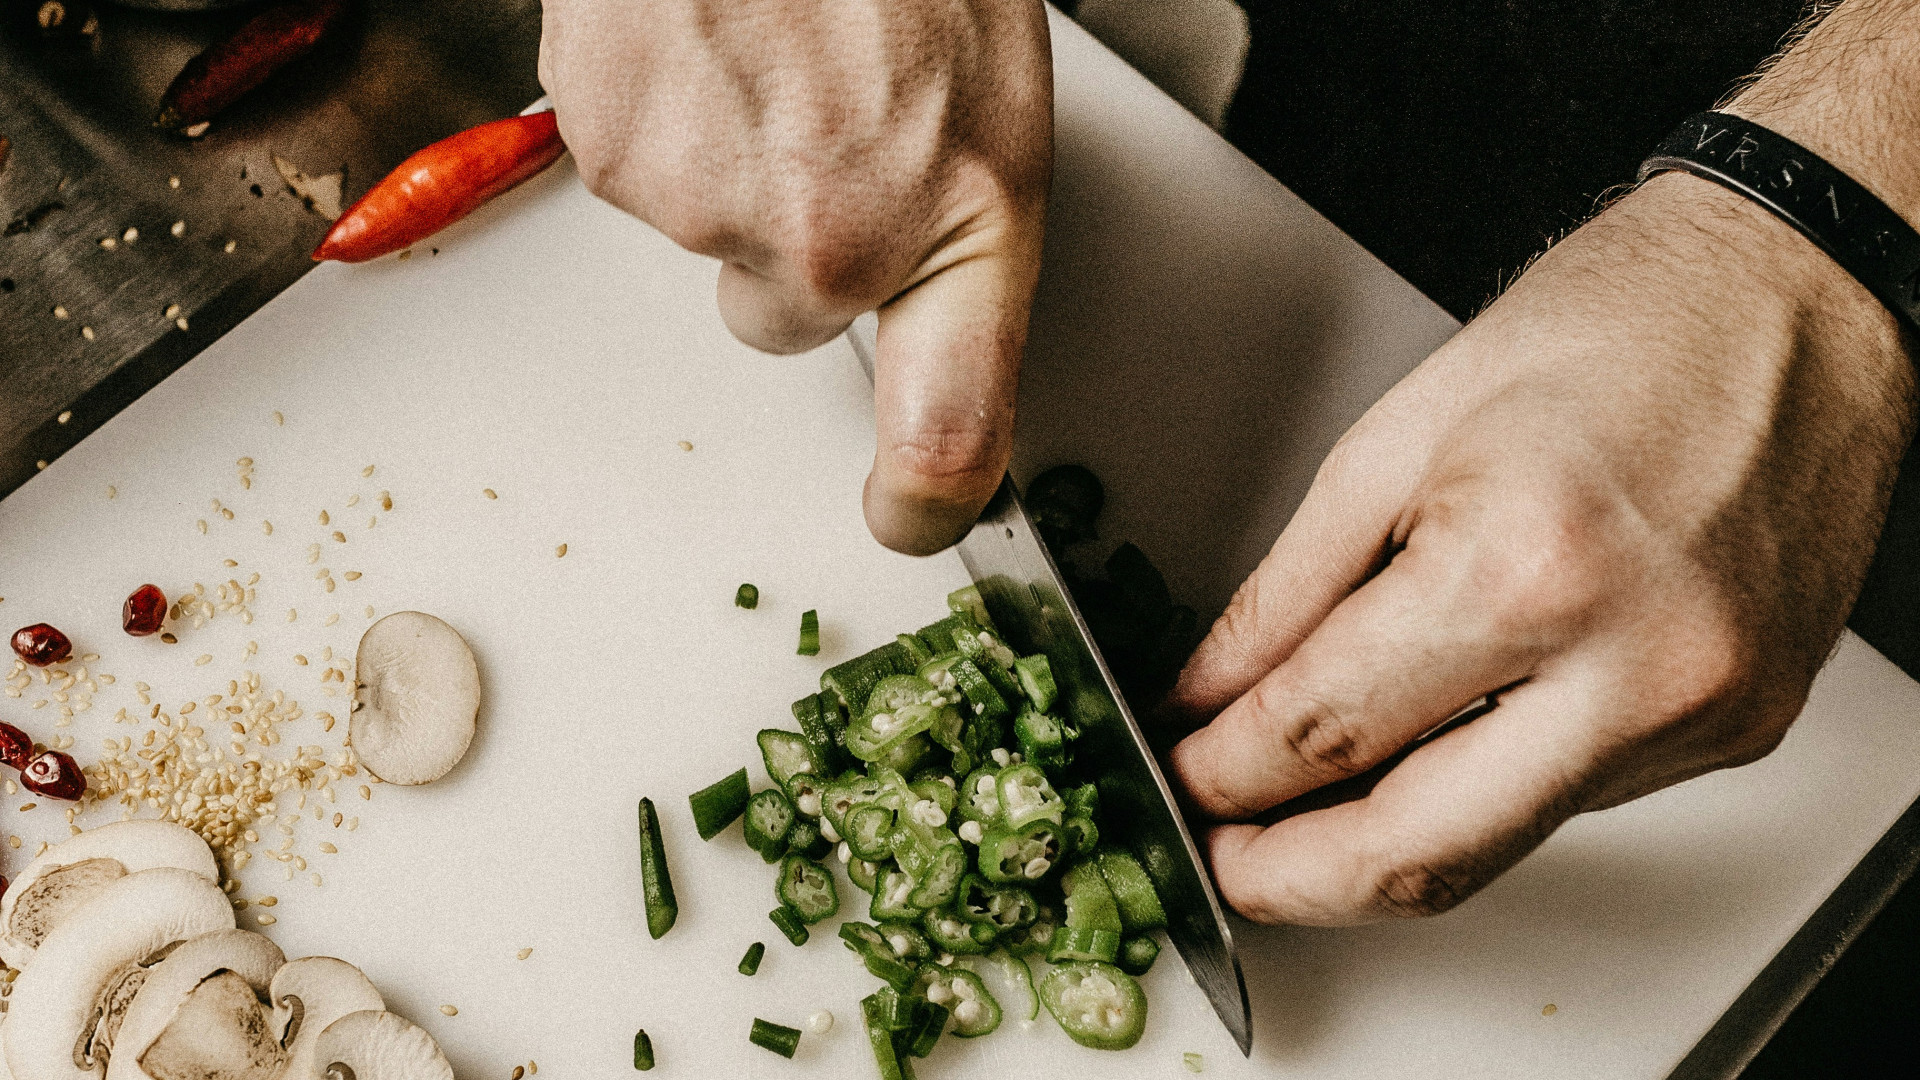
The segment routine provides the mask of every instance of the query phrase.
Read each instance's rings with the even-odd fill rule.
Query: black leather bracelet
[[[1920,333],[1920,233],[1858,182],[1797,143],[1750,121],[1724,113],[1706,112],[1691,116],[1669,135],[1639,167],[1639,180],[1665,170],[1684,171],[1718,183],[1753,200],[1793,226],[1835,260],[1916,331]]]

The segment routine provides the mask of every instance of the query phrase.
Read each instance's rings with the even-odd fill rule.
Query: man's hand
[[[771,352],[799,352],[827,342],[864,311],[880,310],[876,383],[878,447],[865,498],[869,527],[880,542],[910,553],[932,553],[956,540],[995,491],[1008,461],[1017,375],[1038,268],[1051,159],[1051,68],[1044,8],[1037,0],[838,0],[803,5],[777,0],[547,0],[539,70],[581,174],[594,193],[646,220],[682,246],[721,259],[718,300],[727,325],[743,342]]]
[[[1373,408],[1333,451],[1293,521],[1191,661],[1168,703],[1174,714],[1209,723],[1174,749],[1173,769],[1202,811],[1239,821],[1381,762],[1483,695],[1498,695],[1493,711],[1418,748],[1361,799],[1288,817],[1273,826],[1223,825],[1207,843],[1224,899],[1257,921],[1336,924],[1448,910],[1533,849],[1566,819],[1767,754],[1784,735],[1841,629],[1870,557],[1914,412],[1914,375],[1894,316],[1811,243],[1749,201],[1690,175],[1658,176],[1549,252],[1505,295]],[[1872,71],[1876,58],[1909,73],[1920,50],[1912,0],[1852,0],[1822,26],[1873,44],[1790,56],[1736,110],[1807,144],[1920,221],[1920,179],[1911,160],[1883,169],[1890,130],[1919,145],[1914,77]],[[1828,83],[1845,75],[1908,95],[1883,121]],[[1850,152],[1832,116],[1875,133],[1872,152]],[[1797,78],[1807,93],[1779,92]]]

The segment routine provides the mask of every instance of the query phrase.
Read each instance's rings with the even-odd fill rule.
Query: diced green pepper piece
[[[738,966],[740,974],[751,977],[756,974],[765,954],[765,944],[761,942],[754,942],[749,947]]]
[[[861,711],[877,683],[889,676],[912,673],[915,667],[905,649],[896,641],[831,667],[820,676],[821,691],[834,695],[842,708],[851,713]]]
[[[824,859],[833,851],[834,845],[825,838],[814,820],[798,816],[789,831],[786,841],[787,854],[796,854],[814,860]]]
[[[750,1032],[750,1042],[756,1045],[790,1059],[794,1056],[802,1033],[798,1029],[773,1023],[759,1018],[754,1018]]]
[[[874,862],[851,857],[845,866],[850,881],[857,887],[871,895],[875,889],[879,866]]]
[[[648,1033],[643,1029],[637,1032],[634,1039],[633,1056],[633,1064],[635,1069],[639,1071],[649,1071],[655,1067],[655,1059],[653,1047]]]
[[[1063,844],[1066,854],[1073,857],[1091,856],[1097,847],[1100,839],[1100,832],[1093,819],[1085,815],[1069,813],[1062,824]]]
[[[812,744],[802,735],[778,729],[763,729],[756,737],[768,775],[773,782],[786,789],[792,776],[801,774],[824,775],[829,767],[829,763],[817,755]]]
[[[1059,720],[1047,714],[1028,709],[1020,714],[1014,721],[1015,736],[1021,753],[1028,763],[1043,769],[1056,770],[1063,768],[1067,761],[1065,730]]]
[[[1058,688],[1052,673],[1049,658],[1043,653],[1016,659],[1014,666],[1014,672],[1023,692],[1034,710],[1045,712],[1051,708],[1057,696]]]
[[[910,1080],[910,1071],[902,1067],[893,1043],[893,1032],[886,1027],[881,1015],[880,994],[875,994],[861,1000],[863,1023],[878,1070],[879,1080]]]
[[[889,858],[892,854],[891,842],[895,827],[895,811],[876,803],[863,803],[852,808],[846,815],[846,828],[842,835],[854,857],[864,860],[877,862]]]
[[[805,922],[801,920],[797,913],[783,905],[770,912],[769,917],[774,924],[794,946],[804,946],[810,938],[810,932]]]
[[[1133,976],[1141,976],[1149,971],[1160,952],[1160,946],[1154,938],[1143,934],[1123,939],[1115,963],[1124,971]]]
[[[664,849],[663,838],[655,806],[649,798],[642,798],[638,805],[638,814],[643,897],[650,936],[657,940],[673,926],[677,918],[677,905]]]
[[[953,1021],[950,1033],[961,1038],[972,1038],[989,1034],[999,1026],[1002,1018],[1002,1008],[976,973],[964,969],[946,968],[930,965],[921,971],[915,982],[915,991],[934,1004],[945,1006],[951,1010]]]
[[[759,589],[752,583],[741,583],[736,592],[735,603],[738,608],[751,610],[756,608],[759,600]]]
[[[1001,770],[996,777],[1001,819],[1005,827],[1018,829],[1035,822],[1044,821],[1057,825],[1064,819],[1065,803],[1054,790],[1041,767],[1032,763],[1021,763]]]
[[[997,776],[1000,771],[999,767],[989,764],[981,766],[968,774],[960,786],[956,808],[962,819],[991,825],[998,821],[1000,814]]]
[[[1126,934],[1139,934],[1162,929],[1168,925],[1167,916],[1151,880],[1138,860],[1128,852],[1110,848],[1101,853],[1097,860],[1099,870],[1114,897]]]
[[[1116,960],[1122,939],[1118,932],[1080,927],[1063,926],[1054,934],[1046,954],[1047,961],[1055,964],[1074,961],[1096,961],[1110,963]]]
[[[698,835],[704,840],[710,840],[743,814],[750,800],[751,792],[747,771],[744,767],[725,778],[688,796]]]
[[[974,715],[994,719],[1006,716],[1012,711],[1007,700],[987,677],[973,660],[963,657],[953,663],[949,669],[960,692],[971,706]]]
[[[777,899],[807,924],[817,923],[837,913],[839,906],[836,886],[831,873],[813,861],[798,855],[789,855],[783,860],[776,886]]]
[[[1018,828],[1003,825],[987,830],[979,847],[979,868],[982,876],[995,883],[1023,883],[1041,879],[1058,863],[1061,853],[1061,842],[1056,825],[1043,819]]]
[[[1094,962],[1074,962],[1055,966],[1042,982],[1040,997],[1063,1030],[1077,1043],[1094,1049],[1125,1050],[1137,1044],[1144,1030],[1148,1009],[1146,996],[1132,976],[1109,964]]]
[[[895,920],[917,921],[924,913],[926,907],[912,903],[911,899],[920,884],[913,877],[897,867],[885,867],[880,873],[869,910],[870,917],[877,921]]]
[[[820,652],[820,631],[817,610],[809,609],[802,613],[798,644],[796,651],[798,655],[813,656]]]
[[[945,952],[957,955],[975,955],[985,953],[997,936],[992,924],[964,920],[952,907],[929,910],[923,917],[922,925],[933,945]]]
[[[778,862],[786,852],[786,838],[795,821],[795,810],[783,791],[776,789],[767,789],[753,795],[748,804],[743,828],[747,845],[760,854],[767,863]]]

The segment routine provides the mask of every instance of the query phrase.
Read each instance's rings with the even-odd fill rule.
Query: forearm
[[[1870,189],[1910,223],[1920,224],[1920,0],[1846,0],[1829,11],[1807,35],[1734,97],[1725,111],[1750,119],[1801,143]]]

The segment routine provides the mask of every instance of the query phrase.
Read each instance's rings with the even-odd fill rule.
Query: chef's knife
[[[1060,701],[1080,733],[1076,746],[1081,763],[1091,765],[1101,797],[1103,828],[1138,855],[1154,883],[1169,917],[1168,935],[1243,1054],[1250,1054],[1252,1033],[1249,1001],[1232,936],[1216,893],[1156,760],[1049,554],[1027,514],[1009,474],[957,550],[1003,636],[1019,653],[1046,653],[1061,692]],[[870,379],[873,373],[873,337],[870,319],[851,328],[848,337]]]

